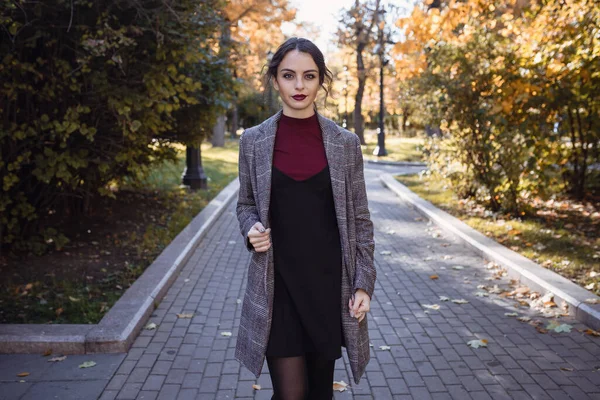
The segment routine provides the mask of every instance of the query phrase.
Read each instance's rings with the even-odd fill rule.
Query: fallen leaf
[[[379,349],[382,350],[390,350],[391,348],[391,347],[386,345],[383,345],[379,346]]]
[[[450,299],[449,297],[443,296],[439,296],[440,301],[445,302],[445,301],[449,301]]]
[[[540,333],[544,334],[548,332],[549,331],[539,326],[536,326],[536,330]]]
[[[512,317],[518,317],[518,313],[504,313],[505,316]]]
[[[257,384],[253,384],[252,387],[253,389],[257,390],[261,390],[261,386]]]
[[[176,314],[178,318],[185,319],[191,319],[193,317],[194,313],[179,313],[177,314]]]
[[[531,318],[526,316],[521,316],[523,317],[519,317],[516,319],[522,322],[527,322],[531,321]]]
[[[423,304],[422,306],[429,309],[438,310],[440,309],[440,306],[437,304],[429,305],[431,304]]]
[[[437,275],[431,275],[430,278],[431,280],[435,280],[439,279],[439,276]]]
[[[391,255],[391,251],[387,251],[387,250],[385,251],[381,251],[380,254],[383,255]]]
[[[52,354],[52,349],[48,348],[50,349],[48,349],[44,352],[43,356],[48,356]]]
[[[466,304],[470,302],[464,299],[452,299],[452,302],[458,304]]]
[[[588,298],[590,299],[586,299],[584,302],[588,304],[600,304],[600,299],[598,298]]]
[[[553,330],[558,333],[564,332],[568,333],[571,332],[572,326],[568,324],[559,324],[557,321],[553,320],[544,328],[548,330]]]
[[[346,390],[348,385],[342,380],[343,381],[334,381],[333,384],[333,390],[336,391],[342,392]]]
[[[149,323],[145,326],[146,331],[147,330],[153,330],[157,328],[157,325],[155,323],[151,322]]]
[[[585,333],[592,336],[600,337],[600,332],[591,329],[587,329],[583,332]]]
[[[593,290],[595,286],[595,282],[593,282],[589,284],[584,287],[589,290]]]
[[[231,332],[227,331],[223,332],[221,332],[221,336],[229,337],[233,334]]]
[[[58,362],[63,361],[68,357],[66,356],[61,356],[59,357],[54,357],[50,359],[48,359],[48,362]]]
[[[478,297],[489,297],[489,294],[485,292],[477,292],[474,294]]]
[[[472,340],[466,343],[471,347],[474,348],[484,347],[488,347],[487,346],[488,341],[485,339],[481,339],[479,340]]]
[[[464,268],[465,267],[458,265],[454,265],[456,266],[452,266],[452,269],[457,270],[463,270]]]
[[[79,368],[87,368],[92,367],[96,365],[96,362],[92,361],[87,361],[79,365]]]
[[[561,370],[566,371],[573,371],[573,368],[567,367],[560,367]]]
[[[22,373],[18,373],[17,376],[20,377],[25,377],[30,375],[30,373],[28,372],[20,372]]]

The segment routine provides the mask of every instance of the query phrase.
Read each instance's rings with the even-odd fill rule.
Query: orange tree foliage
[[[599,119],[598,102],[600,90],[598,27],[596,21],[600,20],[600,4],[587,0],[529,2],[516,0],[501,3],[484,0],[470,0],[465,2],[447,1],[435,8],[416,7],[410,16],[398,21],[398,26],[404,29],[405,40],[395,47],[397,74],[413,84],[421,95],[431,125],[441,125],[445,138],[430,146],[432,167],[451,179],[460,194],[475,197],[495,210],[522,211],[524,198],[566,188],[579,197],[583,196],[590,163],[598,162]]]
[[[67,239],[51,228],[38,228],[35,222],[39,215],[86,212],[92,195],[113,195],[108,186],[126,176],[134,176],[153,162],[176,156],[170,142],[197,143],[212,125],[217,112],[224,104],[222,94],[230,90],[232,78],[225,73],[226,60],[218,58],[217,45],[222,19],[222,1],[165,0],[160,2],[61,0],[26,2],[0,0],[0,23],[3,28],[0,34],[0,148],[0,172],[2,187],[0,194],[0,245],[39,252],[50,242],[59,247]]]

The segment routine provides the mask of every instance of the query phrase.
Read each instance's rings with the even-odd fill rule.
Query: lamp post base
[[[182,181],[184,185],[189,186],[193,190],[202,189],[206,189],[208,188],[206,175],[201,164],[200,152],[199,148],[188,146],[186,148],[186,168],[182,176]]]
[[[378,144],[378,146],[376,146],[372,154],[376,156],[387,156],[388,154],[385,148],[386,147],[381,146],[381,148]]]

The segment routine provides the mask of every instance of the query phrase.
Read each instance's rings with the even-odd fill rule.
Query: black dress
[[[305,180],[297,181],[273,166],[270,205],[271,237],[274,257],[274,299],[272,325],[266,355],[276,357],[287,357],[315,353],[326,359],[339,359],[342,355],[340,346],[345,346],[341,321],[341,298],[342,260],[341,247],[328,165],[324,169]]]

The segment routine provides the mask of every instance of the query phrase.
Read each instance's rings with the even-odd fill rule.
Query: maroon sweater
[[[316,112],[313,116],[306,118],[294,118],[282,114],[279,122],[274,145],[273,161],[273,165],[278,169],[293,179],[300,181],[307,179],[321,171],[327,165],[327,161],[320,127]]]

